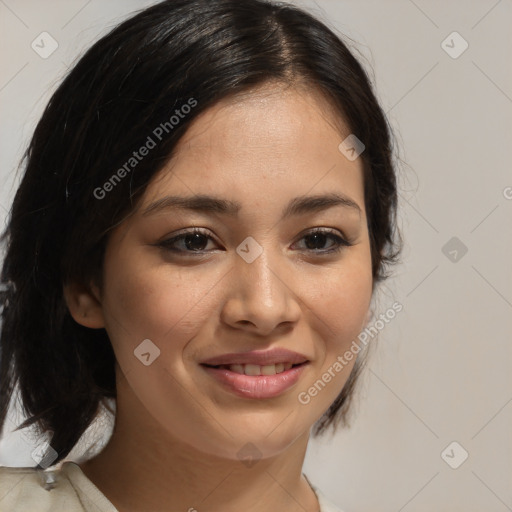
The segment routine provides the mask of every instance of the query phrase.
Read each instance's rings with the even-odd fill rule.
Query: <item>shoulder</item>
[[[90,512],[117,512],[117,510],[100,491],[83,473],[79,465],[71,461],[65,461],[50,470],[44,471],[33,468],[24,468],[0,467],[0,512]]]
[[[8,512],[23,512],[28,511],[35,512],[51,510],[57,512],[84,512],[76,493],[68,480],[59,478],[58,472],[44,471],[28,467],[8,467],[0,466],[0,510]],[[59,485],[52,489],[54,481],[59,481]]]

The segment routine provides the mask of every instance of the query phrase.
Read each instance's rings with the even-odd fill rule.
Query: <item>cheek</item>
[[[317,344],[318,363],[304,384],[298,391],[297,397],[305,412],[310,412],[317,421],[339,395],[348,379],[357,359],[358,349],[358,337],[364,325],[372,294],[372,280],[371,269],[361,262],[355,265],[346,265],[343,269],[333,273],[332,278],[323,280],[320,293],[311,300],[314,326],[322,341]]]
[[[339,280],[330,284],[327,291],[329,299],[324,305],[329,325],[333,333],[338,333],[337,337],[339,341],[347,341],[347,337],[351,338],[359,333],[363,326],[370,303],[372,291],[372,280],[371,275],[361,274],[358,279],[354,275],[348,276],[345,280],[342,275]]]
[[[134,258],[130,261],[116,260],[116,265],[106,269],[108,278],[105,289],[108,291],[104,301],[107,329],[116,353],[121,351],[133,354],[133,350],[145,339],[150,339],[163,353],[181,351],[190,339],[197,333],[205,319],[209,317],[215,285],[222,277],[210,272],[203,272],[200,279],[198,273],[172,265],[156,266],[137,264],[138,259]]]
[[[320,320],[318,328],[323,334],[323,338],[327,343],[327,350],[340,349],[357,336],[363,327],[370,304],[372,293],[372,279],[371,266],[369,258],[353,258],[346,261],[331,272],[323,272],[322,276],[318,279],[315,287],[311,287],[316,293],[308,293],[312,311]]]

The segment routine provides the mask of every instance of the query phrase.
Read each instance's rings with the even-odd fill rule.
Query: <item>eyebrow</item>
[[[187,197],[181,196],[167,196],[156,201],[151,204],[143,210],[142,215],[147,216],[168,209],[180,209],[196,211],[200,213],[219,214],[235,217],[237,216],[242,207],[241,203],[213,196],[199,194]],[[355,201],[345,195],[337,193],[329,193],[331,194],[300,196],[292,199],[284,209],[282,213],[281,221],[291,216],[317,212],[337,206],[353,209],[361,215],[361,209]]]

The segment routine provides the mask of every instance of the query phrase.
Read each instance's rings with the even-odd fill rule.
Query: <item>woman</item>
[[[259,0],[169,0],[150,7],[115,28],[83,56],[52,97],[36,129],[26,156],[26,171],[15,198],[4,239],[7,245],[1,280],[6,283],[1,341],[0,425],[16,383],[30,424],[40,428],[43,449],[37,468],[0,468],[1,510],[202,511],[233,510],[338,511],[301,471],[311,428],[315,435],[346,421],[353,390],[364,361],[355,341],[368,321],[371,298],[399,253],[395,221],[397,197],[389,127],[364,71],[343,42],[324,25],[296,7]],[[107,400],[115,399],[115,429],[101,453],[79,464],[65,459]],[[39,475],[49,466],[55,473]]]

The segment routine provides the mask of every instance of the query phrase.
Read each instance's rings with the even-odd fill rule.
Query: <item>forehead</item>
[[[267,85],[243,95],[221,101],[196,118],[178,144],[172,159],[160,172],[147,189],[143,206],[166,193],[185,195],[200,194],[220,195],[243,203],[256,201],[261,205],[269,201],[287,201],[293,196],[303,196],[310,191],[315,194],[337,192],[350,195],[364,210],[362,165],[361,158],[349,162],[337,147],[350,132],[330,103],[320,94],[313,91],[275,85]]]
[[[309,150],[319,146],[320,139],[334,135],[336,140],[349,134],[349,130],[331,103],[318,91],[303,87],[294,87],[271,83],[221,101],[201,114],[192,124],[179,142],[176,149],[177,153],[197,148],[204,149],[215,147],[216,152],[242,150],[246,148],[250,150],[262,150],[266,147]]]

